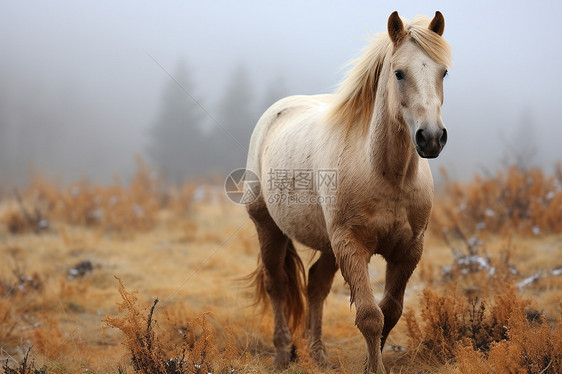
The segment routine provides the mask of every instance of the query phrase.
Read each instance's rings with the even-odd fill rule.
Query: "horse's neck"
[[[399,120],[389,115],[387,108],[383,105],[377,105],[375,108],[375,114],[369,132],[367,148],[370,155],[373,172],[394,184],[402,187],[410,180],[416,176],[419,160],[405,125],[398,122]]]

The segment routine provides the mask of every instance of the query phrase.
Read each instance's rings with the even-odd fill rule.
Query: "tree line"
[[[70,181],[85,177],[97,182],[109,182],[115,173],[126,177],[133,173],[134,155],[140,153],[162,172],[170,182],[177,183],[202,176],[222,176],[235,168],[244,167],[250,135],[259,117],[268,106],[287,93],[280,78],[263,85],[253,81],[250,72],[243,66],[235,67],[227,78],[224,89],[212,97],[205,97],[200,94],[202,90],[193,84],[194,75],[184,62],[179,62],[172,72],[173,79],[165,78],[158,108],[146,122],[138,123],[138,118],[146,118],[129,112],[132,106],[119,105],[127,102],[128,98],[107,91],[107,100],[116,102],[109,108],[100,99],[94,102],[80,90],[56,89],[30,76],[13,76],[4,72],[0,74],[0,194],[29,181],[30,171],[36,170],[63,181]]]
[[[231,74],[221,98],[215,108],[207,105],[205,99],[197,95],[198,89],[194,85],[185,63],[179,63],[164,88],[160,108],[150,126],[149,143],[147,149],[148,157],[160,171],[170,182],[180,183],[187,179],[202,176],[223,175],[237,168],[245,166],[250,136],[259,117],[267,107],[280,98],[286,95],[282,82],[278,80],[270,85],[263,95],[259,95],[252,85],[249,73],[243,66],[238,66]]]

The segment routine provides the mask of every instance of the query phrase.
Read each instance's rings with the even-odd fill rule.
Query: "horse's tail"
[[[305,268],[291,240],[288,240],[287,250],[285,258],[284,269],[288,278],[288,291],[286,300],[286,304],[289,324],[294,332],[296,331],[303,322],[305,315],[305,308],[304,295],[306,288]]]
[[[268,296],[265,281],[266,283],[265,267],[261,259],[261,254],[258,258],[258,264],[256,269],[246,277],[242,279],[249,282],[248,287],[254,289],[254,294],[253,292],[254,300],[252,306],[256,307],[261,314],[264,314],[268,308]]]
[[[283,268],[287,278],[286,303],[286,308],[287,320],[292,331],[297,331],[302,324],[305,314],[305,309],[304,294],[306,287],[305,268],[291,240],[288,240],[287,248]],[[260,308],[262,313],[267,309],[269,299],[267,291],[265,267],[260,255],[258,259],[258,265],[255,271],[251,273],[248,277],[255,289],[255,294],[254,305]]]

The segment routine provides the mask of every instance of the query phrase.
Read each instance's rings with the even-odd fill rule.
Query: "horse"
[[[251,137],[246,169],[256,174],[260,181],[255,199],[245,207],[256,228],[260,249],[257,269],[251,274],[257,301],[266,303],[269,297],[274,321],[275,364],[285,368],[293,357],[292,338],[306,317],[305,329],[312,359],[320,367],[331,366],[322,337],[323,306],[338,268],[350,289],[350,306],[355,305],[355,324],[365,339],[367,354],[364,370],[369,373],[385,373],[381,351],[390,332],[402,315],[405,287],[422,254],[424,237],[433,204],[433,180],[427,159],[438,157],[447,140],[447,133],[441,117],[443,98],[443,80],[451,63],[451,48],[443,37],[444,17],[438,10],[433,18],[418,15],[410,21],[401,18],[395,10],[388,19],[387,31],[371,38],[362,55],[358,57],[335,93],[318,95],[286,97],[273,104],[259,119]],[[375,301],[369,278],[368,264],[375,253],[386,259],[384,295],[378,305]],[[298,242],[318,252],[319,256],[309,270],[306,282],[305,269],[293,243]]]

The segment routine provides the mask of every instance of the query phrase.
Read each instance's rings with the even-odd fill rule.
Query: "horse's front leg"
[[[395,251],[401,254],[400,257],[387,258],[386,274],[385,278],[385,291],[384,296],[379,305],[384,315],[384,325],[381,340],[381,351],[390,332],[402,315],[403,307],[404,294],[407,283],[412,273],[420,260],[423,249],[423,241],[421,240],[408,247],[406,251]]]
[[[383,330],[384,318],[382,311],[376,303],[370,285],[368,269],[368,265],[371,255],[369,251],[356,240],[347,238],[339,238],[333,245],[335,257],[345,281],[349,284],[351,292],[351,303],[356,305],[356,316],[355,323],[358,328],[366,340],[367,352],[367,359],[365,372],[371,374],[379,374],[386,373],[382,360],[380,347],[382,330]]]

